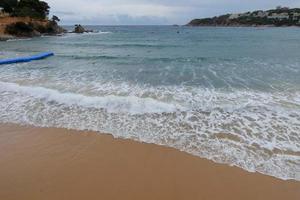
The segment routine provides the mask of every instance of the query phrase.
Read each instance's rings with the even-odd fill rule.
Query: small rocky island
[[[43,35],[56,35],[64,33],[66,31],[57,24],[61,20],[56,16],[48,17],[50,8],[46,2],[38,0],[0,0],[0,40],[5,40],[14,38],[18,38],[35,37]]]
[[[210,18],[196,19],[193,20],[186,25],[191,26],[274,26],[278,27],[285,26],[300,26],[300,8],[294,8],[282,7],[278,6],[276,9],[268,10],[267,11],[259,10],[252,12],[229,14],[218,16]]]
[[[75,30],[70,33],[74,33],[80,34],[85,33],[90,33],[95,32],[93,30],[89,30],[85,29],[82,25],[78,24],[76,24],[74,29]]]

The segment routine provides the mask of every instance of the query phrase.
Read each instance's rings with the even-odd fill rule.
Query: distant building
[[[267,12],[262,11],[258,11],[256,15],[254,16],[257,17],[262,18],[267,17],[269,13]]]
[[[4,13],[4,11],[3,7],[0,7],[0,15],[1,17]]]
[[[242,15],[240,14],[232,14],[229,16],[229,19],[233,20],[231,19],[236,19],[240,17]]]
[[[276,19],[280,20],[289,19],[289,14],[287,13],[273,13],[272,15],[268,16],[268,19]]]
[[[1,6],[0,8],[0,17],[7,17],[10,15],[8,13],[4,12],[4,10]]]
[[[298,20],[299,19],[300,21],[300,13],[293,13],[293,20]]]

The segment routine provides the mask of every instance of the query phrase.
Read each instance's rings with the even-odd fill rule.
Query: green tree
[[[53,15],[51,21],[56,23],[60,21],[60,19],[55,15]]]
[[[14,12],[13,11],[16,7],[18,3],[18,0],[0,0],[0,7],[2,7],[4,11],[5,12],[10,13]]]
[[[24,17],[28,16],[29,17],[41,19],[45,19],[49,14],[49,10],[50,8],[48,4],[46,2],[37,0],[20,0],[17,5],[16,10],[15,8],[14,15],[17,16]]]

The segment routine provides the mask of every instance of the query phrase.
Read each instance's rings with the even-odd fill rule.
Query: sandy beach
[[[219,1],[208,2],[188,1],[142,1],[130,0],[116,1],[94,0],[84,1],[0,0],[0,185],[0,200],[205,200],[300,200],[300,28],[300,3],[286,2],[280,6],[273,0],[244,3]]]
[[[293,200],[300,199],[300,182],[294,181],[285,181],[256,173],[250,173],[238,168],[214,163],[205,159],[198,158],[173,149],[150,144],[144,144],[128,140],[116,139],[109,135],[95,133],[86,131],[82,132],[62,129],[25,127],[8,124],[1,124],[0,131],[0,199],[10,200],[65,199],[121,199],[125,200],[144,199],[168,200],[183,199],[231,199],[245,199],[280,200],[284,199]]]

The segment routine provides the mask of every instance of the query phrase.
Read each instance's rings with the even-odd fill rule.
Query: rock
[[[34,29],[30,37],[40,37],[42,35],[39,31],[35,30]]]
[[[59,26],[58,25],[56,22],[52,21],[50,21],[45,27],[46,30],[44,32],[40,32],[43,33],[45,35],[59,35],[67,32],[66,30]]]
[[[32,37],[39,37],[43,35],[56,35],[61,34],[67,32],[62,28],[55,22],[51,21],[46,22],[36,21],[35,21],[27,23],[23,22],[19,22],[8,24],[5,28],[5,35],[7,35],[23,38]],[[0,35],[2,38],[1,40],[7,40]]]
[[[80,33],[78,34],[84,33],[87,31],[79,24],[77,25],[75,25],[74,33]]]
[[[0,35],[0,41],[6,41],[9,40],[14,39],[16,38],[10,35]]]
[[[80,24],[76,24],[73,32],[71,33],[78,33],[79,34],[86,33],[95,32],[92,30],[87,30],[82,26]]]
[[[29,23],[19,22],[15,22],[17,23],[14,23],[7,25],[5,29],[5,33],[11,35],[18,37],[30,37],[39,36],[40,34],[39,32],[34,29],[33,24]]]

